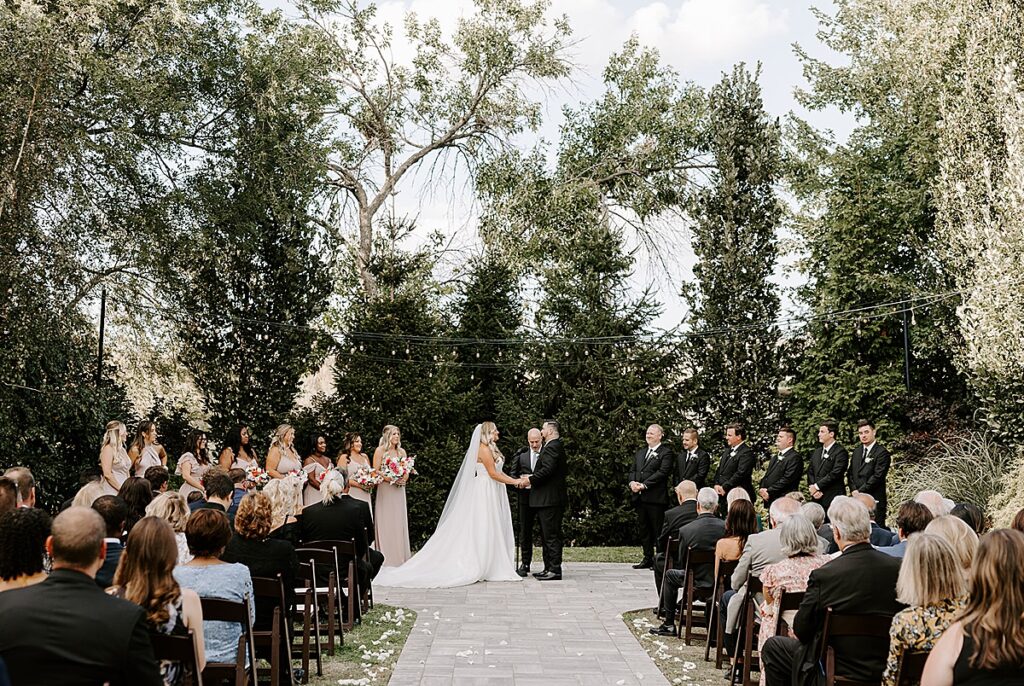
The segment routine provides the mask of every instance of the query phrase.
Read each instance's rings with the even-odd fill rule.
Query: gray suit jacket
[[[781,549],[780,528],[775,528],[749,536],[745,545],[736,569],[731,578],[732,589],[738,592],[730,600],[727,610],[726,631],[731,634],[736,630],[742,598],[746,590],[746,582],[748,574],[758,577],[767,566],[786,558]]]

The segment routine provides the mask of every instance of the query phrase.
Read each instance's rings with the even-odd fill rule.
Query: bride
[[[464,460],[453,485],[434,533],[419,551],[400,567],[385,567],[373,580],[374,585],[391,587],[424,588],[452,587],[472,584],[478,581],[522,581],[515,571],[514,558],[514,539],[509,504],[504,485],[519,485],[518,481],[501,472],[503,457],[495,444],[500,434],[492,421],[476,426]]]

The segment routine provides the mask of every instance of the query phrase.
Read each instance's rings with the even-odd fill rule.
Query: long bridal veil
[[[435,531],[421,549],[401,567],[384,567],[374,580],[374,585],[419,588],[451,587],[471,584],[481,580],[521,581],[514,569],[514,539],[509,505],[504,485],[492,480],[478,460],[481,430],[480,424],[475,429],[465,456],[450,491]]]

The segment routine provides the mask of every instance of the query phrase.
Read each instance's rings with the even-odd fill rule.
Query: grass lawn
[[[716,669],[713,662],[714,655],[713,648],[711,653],[712,661],[704,662],[704,640],[692,640],[692,646],[686,646],[683,639],[650,635],[648,630],[659,625],[661,621],[653,616],[653,608],[639,610],[623,613],[623,620],[669,682],[673,684],[686,684],[694,686],[720,686],[726,683],[722,676],[724,672]]]
[[[309,683],[314,686],[324,686],[342,684],[365,686],[388,683],[396,663],[416,619],[416,613],[407,609],[377,604],[365,614],[361,624],[356,625],[352,631],[345,634],[345,645],[336,651],[333,657],[325,655],[323,659],[323,677],[316,677],[315,664],[311,660]]]
[[[563,552],[563,562],[590,562],[637,563],[642,559],[642,551],[640,547],[564,547]],[[540,548],[534,548],[532,567],[539,571],[543,563],[543,555]]]

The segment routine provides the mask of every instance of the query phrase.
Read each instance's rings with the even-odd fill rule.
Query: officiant
[[[533,549],[533,537],[534,525],[537,520],[537,509],[530,506],[530,489],[517,489],[519,529],[518,533],[520,549],[520,565],[517,570],[517,574],[521,577],[526,577],[530,572]],[[533,473],[542,447],[542,435],[539,429],[531,428],[527,434],[528,445],[520,449],[509,462],[509,473],[515,479]]]
[[[636,451],[629,472],[629,486],[632,502],[638,513],[643,554],[643,558],[640,563],[633,565],[635,569],[653,568],[655,542],[663,526],[665,513],[668,504],[667,489],[667,480],[673,466],[673,454],[671,449],[662,443],[664,432],[661,426],[652,423],[646,431],[646,446]]]

